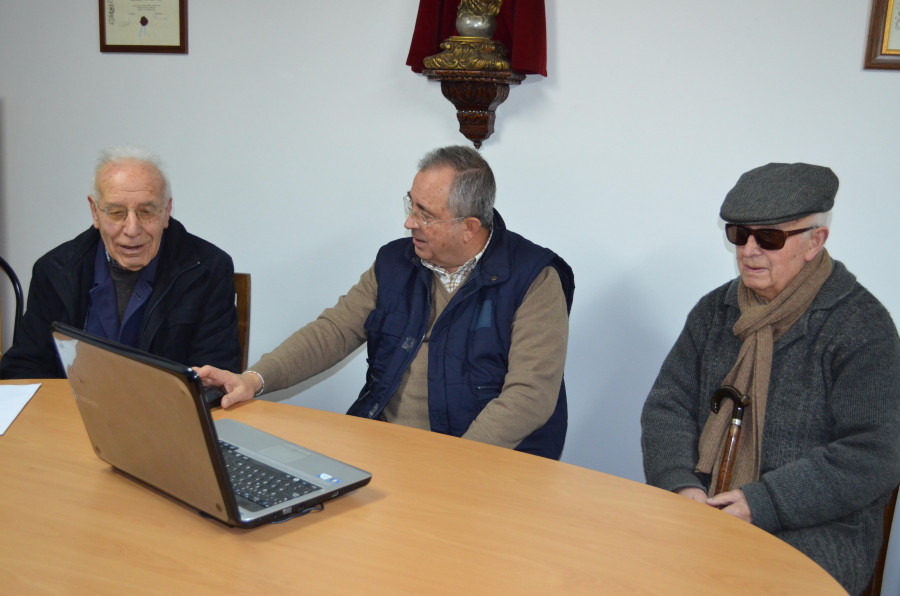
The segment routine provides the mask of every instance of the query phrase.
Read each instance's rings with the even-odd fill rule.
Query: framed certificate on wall
[[[900,0],[872,0],[869,30],[864,67],[868,69],[900,69]]]
[[[187,54],[187,0],[99,0],[99,14],[100,52],[169,53]]]

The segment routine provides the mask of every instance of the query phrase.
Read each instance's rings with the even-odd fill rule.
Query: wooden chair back
[[[241,368],[239,372],[245,371],[248,365],[249,343],[250,313],[251,281],[251,275],[247,273],[234,273],[234,282],[236,294],[236,303],[238,319],[238,331],[242,354],[241,359]]]
[[[887,552],[898,494],[899,487],[894,489],[890,499],[884,510],[883,541],[876,564],[873,578],[869,587],[864,591],[862,596],[880,596],[882,592],[882,582]]]

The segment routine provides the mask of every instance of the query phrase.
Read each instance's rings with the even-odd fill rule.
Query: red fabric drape
[[[546,77],[546,25],[544,0],[504,0],[497,18],[497,27],[493,38],[508,47],[512,71],[528,74],[539,74]],[[440,53],[439,44],[449,37],[457,35],[455,24],[459,0],[420,0],[418,15],[408,57],[406,63],[417,73],[422,71],[424,57]]]

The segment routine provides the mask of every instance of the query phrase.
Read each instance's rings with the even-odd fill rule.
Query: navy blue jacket
[[[507,371],[507,359],[511,343],[511,328],[516,311],[536,277],[546,267],[551,265],[558,271],[569,310],[575,289],[572,269],[556,254],[506,229],[502,219],[495,210],[493,233],[490,244],[472,272],[435,323],[430,336],[428,371],[428,402],[431,430],[461,437],[485,406],[500,394]],[[376,257],[375,270],[378,286],[376,307],[366,320],[368,360],[367,382],[347,414],[376,419],[396,391],[406,370],[415,356],[426,333],[431,311],[431,289],[433,273],[420,262],[409,239],[400,239],[383,246]],[[566,386],[562,381],[555,410],[546,424],[524,439],[515,449],[555,459],[561,456],[567,428]]]
[[[226,253],[212,244],[188,233],[182,224],[171,217],[160,250],[160,258],[152,293],[141,321],[138,348],[186,365],[210,365],[236,372],[240,365],[241,350],[238,338],[232,260]],[[50,325],[55,320],[83,329],[89,306],[89,293],[93,282],[96,250],[101,239],[98,230],[91,228],[75,238],[50,251],[35,263],[24,317],[17,330],[15,342],[0,360],[0,378],[63,378],[64,374],[53,346]]]

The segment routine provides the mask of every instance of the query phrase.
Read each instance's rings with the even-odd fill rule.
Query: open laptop
[[[230,419],[211,420],[206,393],[193,369],[90,334],[61,323],[53,323],[53,338],[95,453],[114,468],[230,526],[249,527],[290,518],[331,499],[367,484],[372,477],[369,473]],[[263,485],[257,475],[271,476]],[[262,473],[254,468],[262,464]]]

